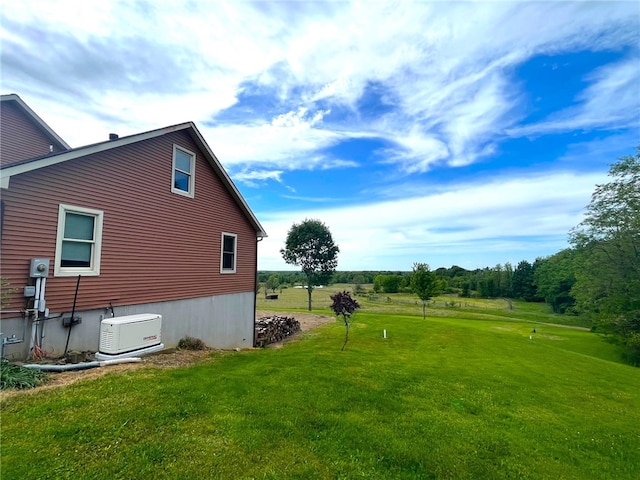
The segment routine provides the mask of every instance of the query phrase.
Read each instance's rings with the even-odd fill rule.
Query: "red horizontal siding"
[[[0,150],[0,165],[5,166],[19,161],[46,155],[50,153],[50,145],[54,145],[54,152],[61,151],[51,140],[43,130],[27,116],[23,110],[13,101],[4,101],[0,103],[0,136],[2,140],[2,147]]]
[[[26,285],[30,257],[45,257],[54,260],[59,203],[101,210],[104,214],[100,276],[81,278],[77,309],[105,307],[109,301],[122,305],[253,291],[256,269],[256,232],[186,132],[181,131],[13,177],[9,189],[4,191],[5,213],[2,237],[2,276],[10,279],[13,285],[21,288]],[[171,193],[172,157],[174,143],[196,153],[195,199]],[[47,306],[53,311],[70,310],[76,282],[76,277],[53,277],[53,265],[46,289]],[[221,232],[238,234],[237,274],[220,274]],[[20,308],[24,302],[20,295],[15,295],[11,308]]]

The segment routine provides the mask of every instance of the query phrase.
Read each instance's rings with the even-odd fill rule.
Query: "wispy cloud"
[[[293,200],[301,200],[306,202],[319,203],[337,203],[344,202],[345,199],[338,198],[334,197],[312,197],[308,196],[288,195],[281,195],[281,197]]]
[[[577,96],[576,105],[552,114],[546,120],[534,124],[515,127],[508,130],[509,135],[516,136],[537,135],[587,129],[618,129],[632,127],[640,127],[640,116],[638,112],[638,104],[640,97],[640,56],[634,56],[621,62],[604,66],[589,74],[586,79],[589,83],[588,87]]]
[[[340,245],[342,257],[347,259],[339,268],[351,269],[371,252],[371,257],[388,252],[402,253],[417,260],[434,254],[434,250],[449,264],[463,264],[457,257],[461,247],[486,253],[495,248],[495,256],[503,255],[502,262],[509,260],[496,246],[507,241],[520,245],[521,259],[530,256],[530,251],[539,251],[541,243],[546,242],[557,250],[566,245],[567,232],[581,220],[582,211],[588,202],[594,186],[605,178],[605,174],[577,174],[563,172],[542,174],[536,176],[498,177],[491,182],[455,184],[434,193],[368,204],[276,213],[260,212],[266,230],[275,233],[261,243],[261,269],[282,267],[279,250],[285,242],[286,234],[292,223],[308,218],[319,218],[326,222]],[[389,269],[398,268],[380,258],[371,258],[367,263],[372,268]]]
[[[242,171],[233,173],[233,179],[249,186],[257,187],[259,183],[269,180],[278,182],[282,182],[281,178],[283,171],[279,170],[253,170],[251,171]]]
[[[55,113],[61,135],[76,145],[104,139],[104,132],[116,129],[128,133],[187,120],[205,122],[238,104],[238,95],[247,80],[274,87],[289,110],[259,123],[251,110],[243,121],[218,125],[206,132],[209,138],[230,140],[221,146],[220,157],[227,162],[257,162],[266,156],[297,169],[295,158],[339,142],[339,132],[318,122],[327,110],[314,104],[354,109],[370,81],[384,85],[398,103],[392,114],[363,124],[362,130],[398,141],[397,162],[407,173],[426,171],[432,163],[443,160],[452,165],[467,165],[491,151],[491,142],[507,128],[517,133],[517,118],[509,115],[518,97],[509,78],[510,68],[537,54],[566,51],[584,44],[592,48],[614,48],[613,39],[604,32],[614,31],[621,41],[632,39],[634,6],[612,2],[606,12],[588,4],[570,2],[537,4],[489,3],[460,4],[434,3],[403,4],[314,2],[311,6],[278,2],[269,4],[193,2],[188,10],[174,4],[107,2],[98,6],[65,2],[33,5],[28,1],[8,3],[3,9],[3,63],[12,70],[10,89],[27,86],[36,97],[46,84],[74,106],[67,112]],[[633,95],[633,60],[601,71],[592,90],[585,93],[582,123],[594,122],[589,114],[627,85],[627,95]],[[77,101],[83,104],[85,130],[77,132]],[[543,128],[561,128],[572,112],[567,112]],[[33,45],[48,45],[45,53]],[[621,116],[613,111],[610,122]]]

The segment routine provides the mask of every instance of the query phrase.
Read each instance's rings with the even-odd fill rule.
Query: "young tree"
[[[510,262],[506,262],[502,274],[501,284],[502,288],[502,296],[510,298],[513,298],[513,275],[514,273],[513,268]]]
[[[270,275],[266,282],[266,286],[265,293],[266,295],[266,290],[271,290],[274,294],[280,285],[280,281],[278,276],[274,274],[275,275]]]
[[[410,286],[412,290],[423,302],[423,319],[426,319],[426,305],[428,300],[436,294],[439,290],[440,283],[434,273],[430,271],[428,263],[414,263]]]
[[[286,247],[280,251],[286,263],[299,266],[306,277],[308,294],[308,311],[312,310],[312,293],[314,285],[327,283],[337,266],[337,256],[340,250],[333,240],[329,229],[319,220],[307,219],[298,225],[294,223],[288,233],[286,241]]]
[[[576,282],[571,292],[575,295],[577,310],[592,317],[597,330],[605,334],[623,346],[626,360],[630,363],[640,366],[640,145],[635,155],[620,158],[609,170],[611,181],[597,186],[586,211],[585,219],[570,233],[570,240],[577,251],[575,272]]]
[[[494,294],[495,297],[499,297],[504,296],[502,283],[503,277],[503,268],[501,264],[497,264],[492,270],[491,277],[492,278],[494,287],[495,287]]]
[[[373,291],[376,293],[381,293],[383,289],[383,275],[378,275],[374,278]]]
[[[341,350],[344,350],[348,340],[348,336],[351,317],[355,310],[360,308],[360,306],[356,300],[352,298],[346,290],[335,294],[330,297],[333,302],[331,308],[336,316],[342,316],[346,330],[344,343]]]

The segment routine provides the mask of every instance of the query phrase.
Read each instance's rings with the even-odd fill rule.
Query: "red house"
[[[5,284],[1,326],[5,357],[27,357],[35,346],[59,356],[65,349],[97,351],[100,340],[100,324],[103,319],[151,312],[162,315],[162,342],[173,347],[184,335],[198,338],[214,348],[229,348],[253,346],[258,242],[267,234],[192,121],[120,138],[112,134],[108,141],[77,148],[71,148],[16,95],[2,95],[0,105],[1,243],[0,274]],[[69,326],[75,298],[75,317],[81,317],[81,323]]]

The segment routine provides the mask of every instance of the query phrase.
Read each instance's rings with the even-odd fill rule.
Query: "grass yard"
[[[65,387],[11,396],[2,400],[1,479],[116,479],[120,478],[189,479],[375,478],[380,479],[635,479],[640,469],[640,370],[617,362],[617,350],[588,331],[546,325],[552,317],[545,311],[525,311],[517,303],[512,311],[498,301],[475,306],[429,308],[427,320],[422,319],[421,306],[400,303],[401,298],[383,302],[362,300],[363,310],[356,315],[346,351],[340,352],[345,330],[339,322],[327,324],[278,349],[217,352],[202,363],[186,368],[163,370],[148,368],[110,375]],[[304,310],[306,292],[292,289],[273,302],[259,299],[258,309]],[[313,292],[315,312],[325,314],[331,289]],[[525,319],[516,318],[520,308]]]

